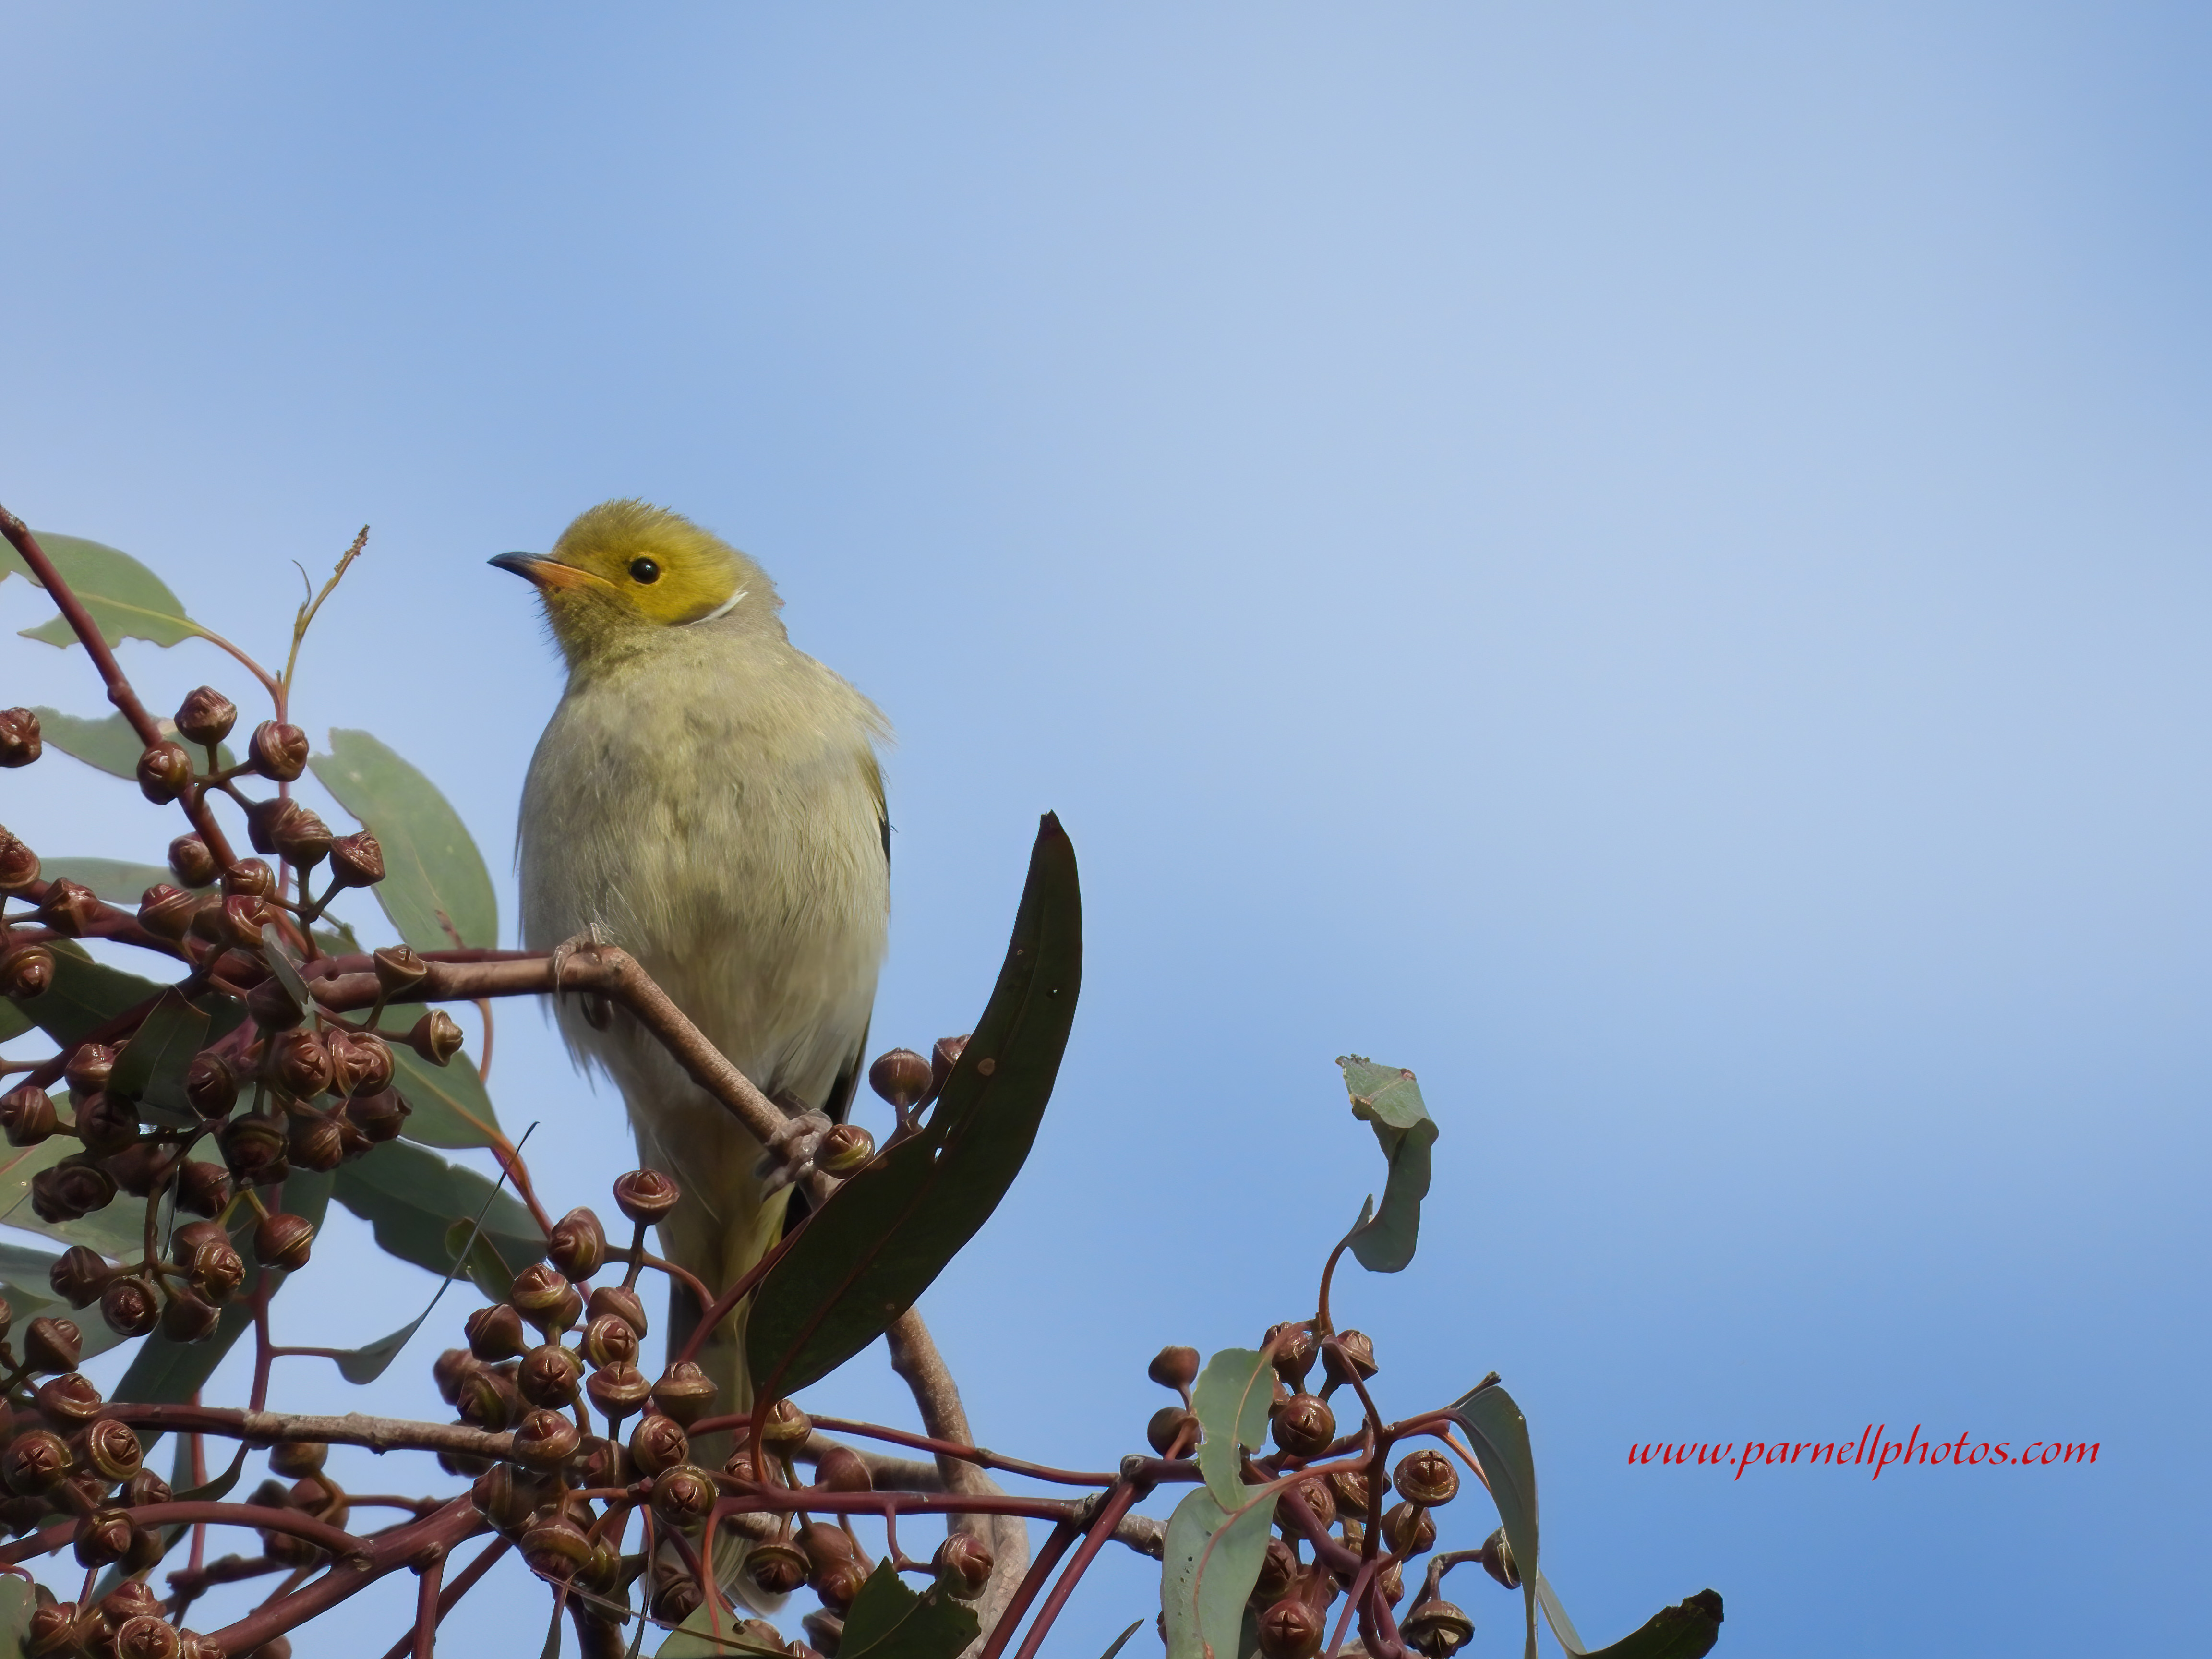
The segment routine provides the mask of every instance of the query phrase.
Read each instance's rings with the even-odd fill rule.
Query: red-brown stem
[[[1016,1656],[1016,1659],[1034,1659],[1042,1641],[1079,1580],[1122,1517],[1143,1493],[1134,1484],[1122,1484],[1107,1498],[1073,1560],[1054,1584]]]
[[[948,1513],[992,1513],[1057,1522],[1067,1519],[1079,1505],[1069,1501],[999,1493],[836,1492],[817,1486],[790,1488],[748,1485],[717,1472],[714,1476],[718,1487],[735,1493],[739,1500],[731,1505],[730,1512],[804,1512],[829,1516],[879,1515],[886,1500],[894,1503],[901,1514]]]
[[[389,1572],[405,1565],[433,1544],[447,1550],[489,1526],[467,1498],[462,1496],[419,1522],[392,1530],[368,1547],[368,1564],[365,1570],[349,1571],[341,1564],[295,1593],[269,1603],[240,1621],[210,1634],[214,1641],[226,1653],[246,1653],[323,1613]]]
[[[69,623],[105,683],[109,701],[120,711],[148,749],[167,741],[157,722],[141,702],[90,614],[64,580],[35,537],[21,520],[0,507],[0,532],[16,550]],[[220,868],[236,861],[234,852],[200,793],[194,789],[180,799],[188,816],[214,855]]]
[[[432,1623],[433,1632],[457,1603],[512,1547],[506,1537],[496,1537],[439,1594]],[[383,1659],[407,1659],[416,1638],[416,1631],[412,1629],[383,1656]]]
[[[413,1659],[432,1659],[436,1627],[439,1621],[439,1600],[445,1555],[441,1552],[419,1573],[416,1622],[413,1632]]]
[[[131,1511],[135,1523],[150,1528],[168,1524],[187,1525],[202,1522],[286,1533],[298,1536],[343,1559],[362,1555],[368,1547],[362,1540],[298,1511],[248,1504],[184,1501],[142,1506]],[[0,1559],[18,1562],[51,1553],[70,1542],[77,1523],[73,1520],[50,1527],[0,1551]]]
[[[1004,1455],[990,1450],[854,1420],[815,1416],[810,1419],[816,1427],[828,1431],[847,1433],[927,1451],[984,1468],[995,1468],[1060,1484],[1103,1487],[1109,1486],[1120,1478],[1116,1474],[1063,1470]],[[716,1419],[714,1426],[732,1426],[748,1419]],[[709,1425],[702,1423],[694,1431],[705,1431]]]
[[[1048,1539],[977,1656],[977,1659],[999,1659],[1033,1600],[1077,1534],[1073,1519],[1063,1517]]]

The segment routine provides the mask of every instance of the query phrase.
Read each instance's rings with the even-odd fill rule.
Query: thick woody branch
[[[379,1453],[399,1450],[450,1453],[501,1461],[513,1456],[513,1434],[494,1433],[463,1425],[412,1421],[349,1413],[342,1416],[302,1415],[178,1404],[143,1404],[115,1401],[103,1407],[99,1415],[136,1427],[176,1432],[211,1434],[263,1448],[293,1440],[361,1446]]]

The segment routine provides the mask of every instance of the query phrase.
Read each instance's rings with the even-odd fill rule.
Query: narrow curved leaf
[[[157,884],[179,885],[175,873],[167,867],[103,858],[76,857],[41,860],[40,876],[47,881],[68,878],[91,889],[101,900],[120,906],[137,907],[146,889]]]
[[[888,1147],[847,1182],[810,1221],[756,1291],[745,1335],[750,1373],[769,1395],[794,1392],[824,1376],[867,1346],[913,1303],[994,1211],[1024,1162],[1054,1085],[1075,1010],[1081,967],[1080,896],[1073,851],[1055,816],[1042,818],[1010,945],[992,998],[921,1131]]]
[[[350,813],[376,836],[383,850],[386,875],[373,890],[387,917],[406,942],[421,951],[444,950],[453,946],[491,947],[499,943],[496,899],[485,863],[459,815],[428,777],[367,731],[337,729],[330,733],[331,752],[310,760],[315,775]]]
[[[1493,1374],[1448,1408],[1468,1437],[1486,1477],[1522,1583],[1526,1629],[1525,1659],[1535,1659],[1536,1583],[1540,1569],[1536,1481],[1525,1417]]]
[[[1701,1659],[1716,1645],[1723,1619],[1723,1599],[1715,1590],[1706,1589],[1662,1610],[1635,1632],[1601,1650],[1589,1650],[1584,1646],[1549,1582],[1540,1572],[1535,1578],[1538,1600],[1561,1647],[1573,1659]]]
[[[420,1145],[452,1149],[491,1146],[498,1139],[499,1123],[488,1092],[466,1051],[456,1054],[447,1066],[440,1068],[423,1059],[395,1036],[388,1044],[394,1062],[394,1085],[411,1110],[404,1128],[404,1139]]]
[[[371,1224],[378,1245],[389,1253],[442,1277],[453,1267],[453,1255],[447,1244],[447,1230],[458,1223],[465,1227],[480,1212],[483,1217],[481,1231],[510,1274],[544,1255],[544,1242],[527,1209],[482,1176],[400,1139],[384,1143],[337,1171],[334,1195],[343,1206]]]
[[[199,632],[186,616],[179,600],[149,568],[119,550],[77,537],[41,533],[38,539],[59,575],[86,608],[110,647],[133,637],[167,647]],[[64,647],[78,642],[66,619],[58,615],[43,625],[21,631],[23,636]],[[43,587],[13,547],[0,547],[0,577],[15,573]]]
[[[1115,1659],[1131,1638],[1142,1627],[1144,1620],[1139,1620],[1133,1622],[1121,1632],[1102,1656],[1100,1659]]]
[[[1389,1163],[1389,1173],[1381,1209],[1364,1208],[1351,1239],[1353,1254],[1370,1272],[1397,1272],[1412,1261],[1417,1246],[1420,1202],[1428,1191],[1431,1177],[1431,1148],[1439,1131],[1427,1112],[1413,1072],[1402,1068],[1379,1065],[1361,1056],[1338,1057],[1355,1116],[1370,1123]]]
[[[1168,1659],[1238,1659],[1246,1607],[1264,1560],[1275,1504],[1249,1487],[1240,1503],[1250,1504],[1240,1516],[1221,1507],[1208,1487],[1200,1486],[1185,1497],[1171,1514],[1163,1543],[1162,1604]]]
[[[1203,1432],[1196,1460],[1206,1486],[1224,1509],[1232,1509],[1244,1501],[1240,1448],[1257,1451],[1264,1443],[1274,1376],[1266,1351],[1230,1349],[1214,1354],[1196,1382],[1192,1405]]]

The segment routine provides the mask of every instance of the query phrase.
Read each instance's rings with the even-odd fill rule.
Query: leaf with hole
[[[180,601],[150,568],[119,550],[81,538],[42,532],[37,538],[60,577],[88,611],[110,647],[131,638],[168,647],[201,633],[186,616]],[[21,631],[21,636],[62,647],[78,643],[68,620],[58,615],[46,623]],[[13,547],[0,545],[0,579],[18,573],[36,586],[43,586]]]
[[[456,811],[426,775],[366,731],[337,729],[330,732],[331,751],[310,760],[315,775],[354,817],[375,836],[383,851],[386,875],[372,890],[394,927],[417,951],[496,946],[499,939],[496,899],[485,863]]]
[[[1384,1273],[1401,1271],[1413,1257],[1418,1240],[1420,1203],[1431,1184],[1431,1148],[1439,1131],[1427,1112],[1413,1072],[1402,1068],[1379,1065],[1358,1055],[1338,1057],[1355,1116],[1371,1124],[1389,1167],[1380,1210],[1369,1200],[1350,1238],[1354,1255],[1368,1270]]]
[[[1021,1169],[1050,1096],[1075,1010],[1081,966],[1080,896],[1073,850],[1055,817],[1047,813],[1041,823],[1010,946],[989,1003],[920,1133],[893,1142],[843,1185],[808,1222],[755,1291],[745,1336],[750,1373],[769,1398],[802,1389],[862,1350],[908,1309],[991,1215]]]

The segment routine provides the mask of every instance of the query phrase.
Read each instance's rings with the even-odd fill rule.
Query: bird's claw
[[[830,1118],[820,1112],[807,1110],[790,1118],[769,1142],[753,1173],[765,1182],[765,1190],[771,1194],[805,1178],[814,1169],[814,1160],[822,1139],[835,1126]]]
[[[584,930],[557,945],[550,954],[554,994],[557,996],[562,993],[562,981],[568,961],[579,953],[596,954],[612,941],[600,923],[595,921]]]

